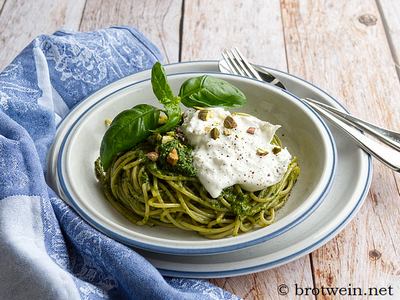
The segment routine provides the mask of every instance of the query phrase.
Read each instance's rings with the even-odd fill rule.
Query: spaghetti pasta
[[[226,188],[218,198],[211,198],[196,176],[188,176],[161,169],[157,163],[147,158],[148,144],[143,143],[114,159],[110,167],[104,172],[99,158],[95,163],[96,175],[108,200],[112,206],[134,224],[143,225],[158,225],[176,227],[185,230],[194,231],[210,239],[217,239],[230,236],[235,236],[253,229],[267,226],[274,222],[277,210],[283,206],[291,191],[300,171],[296,158],[293,158],[286,172],[281,181],[274,185],[256,192],[249,192],[244,190],[238,185]],[[281,140],[275,135],[271,143],[278,146],[282,147]]]

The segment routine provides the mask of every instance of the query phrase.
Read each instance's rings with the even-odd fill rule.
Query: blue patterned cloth
[[[49,36],[40,36],[30,43],[0,75],[0,299],[184,299],[237,299],[236,297],[202,280],[163,278],[158,271],[142,257],[131,249],[101,234],[86,223],[49,188],[45,180],[46,156],[55,134],[57,124],[64,118],[73,107],[89,95],[117,79],[151,67],[161,56],[157,48],[133,28],[116,27],[87,33],[74,33],[61,31]]]

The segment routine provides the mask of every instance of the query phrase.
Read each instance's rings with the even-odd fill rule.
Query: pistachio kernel
[[[161,134],[157,133],[156,132],[155,137],[156,141],[162,141],[163,136]]]
[[[174,147],[168,155],[167,158],[167,163],[173,166],[175,166],[177,163],[179,159],[178,153],[176,149]]]
[[[236,128],[237,127],[237,123],[235,121],[231,116],[227,116],[224,121],[224,127],[230,129]]]
[[[152,152],[148,152],[146,155],[146,157],[150,160],[154,162],[155,160],[156,162],[159,156],[159,154],[157,152],[153,151]]]
[[[219,138],[220,134],[220,133],[218,129],[214,127],[210,132],[211,138],[213,138],[215,140]]]
[[[230,130],[226,128],[223,129],[223,133],[226,137],[227,136],[231,135],[231,130]]]
[[[168,136],[175,137],[175,131],[170,131],[165,133],[167,134],[166,135]]]
[[[256,128],[254,127],[250,127],[247,129],[247,133],[252,134],[253,135],[255,131]]]
[[[161,125],[165,124],[166,123],[168,118],[167,117],[166,115],[160,115],[159,117],[158,124]]]
[[[207,125],[204,129],[206,133],[209,133],[210,132],[212,128],[208,126]]]
[[[261,148],[257,148],[256,154],[260,156],[264,156],[268,154],[268,151],[266,150]]]
[[[164,144],[169,142],[175,139],[174,138],[174,137],[168,135],[164,135],[163,137],[162,135],[161,143]]]
[[[110,126],[112,122],[112,120],[110,119],[105,119],[104,123],[105,123],[106,126]]]
[[[282,150],[281,147],[275,146],[272,150],[273,154],[277,155],[275,154],[277,154]]]
[[[200,110],[198,114],[198,118],[203,121],[207,121],[211,116],[212,118],[211,112],[208,110],[203,110],[205,109],[201,110]]]

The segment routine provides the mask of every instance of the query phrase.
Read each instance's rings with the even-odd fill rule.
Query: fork
[[[400,134],[396,132],[377,126],[338,110],[331,106],[322,103],[316,100],[308,98],[299,99],[310,106],[321,115],[327,119],[340,129],[345,132],[356,141],[363,150],[376,158],[387,166],[395,171],[400,172]],[[276,78],[272,74],[268,73],[267,79],[261,77],[263,70],[256,70],[252,65],[237,48],[222,51],[222,56],[227,68],[222,68],[220,63],[220,68],[221,72],[244,76],[263,81],[281,88],[284,88],[283,84]],[[362,133],[367,132],[369,136]]]

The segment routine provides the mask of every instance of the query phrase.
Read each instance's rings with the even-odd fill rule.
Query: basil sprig
[[[203,76],[191,78],[187,80],[182,84],[179,95],[183,104],[187,107],[194,107],[198,106],[203,107],[212,107],[216,106],[231,107],[240,107],[246,103],[246,97],[238,88],[223,80],[207,75],[203,75]]]
[[[110,126],[104,135],[101,143],[100,152],[100,157],[104,170],[108,169],[114,157],[119,153],[130,149],[140,142],[147,138],[151,134],[151,130],[157,129],[158,125],[160,111],[156,107],[145,104],[139,104],[132,108],[121,112],[115,117]]]
[[[171,88],[168,83],[166,74],[164,69],[162,65],[158,62],[156,62],[153,67],[152,70],[151,80],[153,92],[157,98],[164,107],[164,111],[168,118],[166,123],[162,126],[156,129],[155,132],[159,133],[163,133],[169,131],[173,128],[177,126],[181,120],[181,109],[179,105],[180,103],[180,96],[174,96]]]
[[[159,122],[160,110],[153,106],[145,104],[140,104],[130,109],[123,111],[115,117],[102,139],[100,150],[100,157],[104,170],[108,169],[112,161],[117,154],[130,149],[147,138],[153,133],[163,133],[169,131],[175,127],[181,122],[182,116],[180,105],[180,101],[187,107],[211,107],[215,106],[232,107],[239,107],[246,103],[246,96],[237,88],[225,81],[208,75],[187,79],[180,88],[179,96],[175,96],[167,80],[167,77],[163,66],[157,61],[152,68],[151,79],[152,88],[155,95],[159,101],[165,107],[163,111],[168,118],[164,125],[159,126]]]

